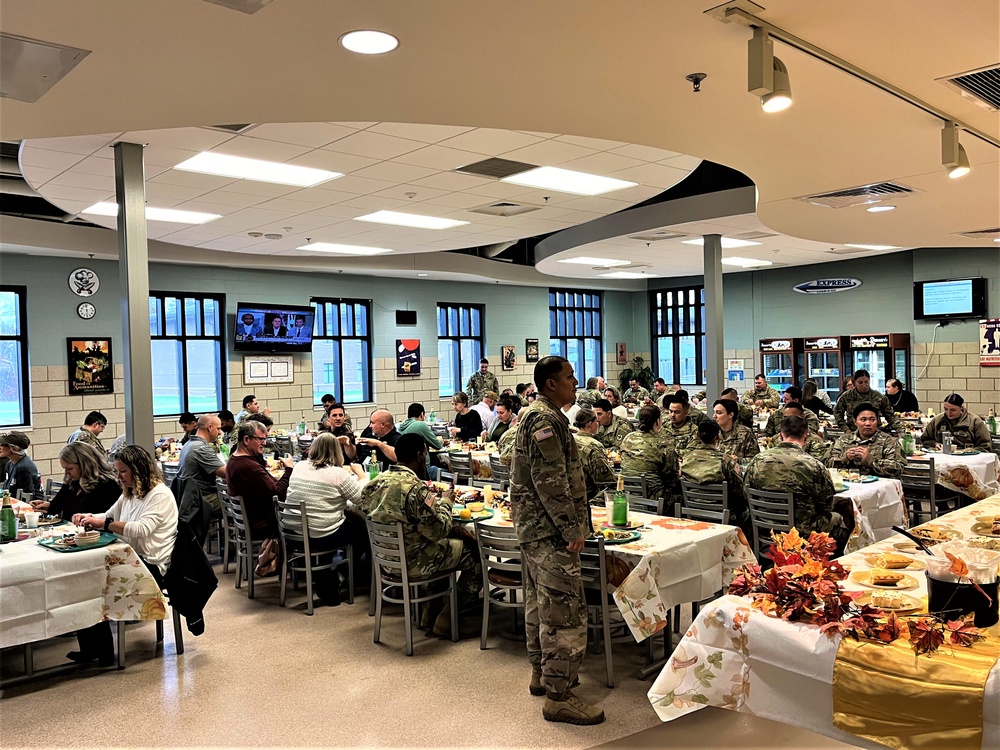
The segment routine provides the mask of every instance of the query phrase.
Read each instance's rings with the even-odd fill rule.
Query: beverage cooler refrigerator
[[[910,334],[864,334],[845,337],[846,363],[845,377],[859,369],[866,369],[871,374],[871,387],[884,394],[886,381],[893,378],[899,379],[905,383],[908,389],[913,387],[908,376],[908,369],[910,358]]]
[[[802,380],[809,378],[816,380],[819,390],[825,391],[834,403],[841,392],[842,378],[846,376],[842,371],[841,336],[822,336],[820,337],[807,337],[803,341],[804,370]]]
[[[802,367],[802,355],[798,340],[790,338],[782,339],[764,339],[759,341],[761,370],[770,386],[781,392],[786,388],[795,384],[798,380],[797,376]]]

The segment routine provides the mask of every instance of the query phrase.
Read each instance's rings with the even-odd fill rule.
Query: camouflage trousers
[[[408,567],[409,576],[426,577],[454,569],[460,572],[457,584],[457,589],[460,601],[466,602],[478,598],[483,584],[481,563],[477,550],[463,539],[449,538],[434,543],[445,548],[445,554],[433,560],[421,559],[408,550],[407,555],[411,558],[416,558]]]
[[[541,670],[543,684],[549,692],[562,694],[576,677],[586,649],[587,641],[587,616],[581,574],[580,554],[567,552],[564,540],[553,537],[521,544],[525,574],[525,620],[528,657],[533,669]]]

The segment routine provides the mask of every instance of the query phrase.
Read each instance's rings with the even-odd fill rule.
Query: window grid
[[[601,293],[569,289],[549,289],[550,354],[564,357],[572,363],[577,379],[584,384],[588,378],[601,375],[603,367],[602,357],[603,341],[601,303]]]
[[[327,393],[332,393],[341,404],[372,403],[372,367],[371,300],[357,299],[312,297],[311,302],[315,312],[312,356],[313,366],[313,405],[320,405],[322,396]]]
[[[703,285],[666,290],[653,291],[649,292],[651,329],[654,357],[657,367],[657,375],[669,383],[685,385],[705,385],[705,298]]]
[[[225,296],[184,292],[152,291],[149,298],[151,353],[153,376],[153,413],[154,417],[177,416],[186,411],[201,414],[221,411],[227,402],[226,349],[224,334]]]
[[[438,303],[437,308],[438,336],[439,398],[449,398],[455,393],[462,390],[470,377],[479,369],[479,362],[485,350],[485,305],[477,304],[460,304]]]
[[[22,426],[30,423],[30,403],[28,357],[27,317],[26,300],[27,286],[0,285],[0,427]]]

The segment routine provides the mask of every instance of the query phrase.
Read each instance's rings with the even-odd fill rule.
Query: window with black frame
[[[650,291],[650,313],[652,332],[653,353],[657,376],[663,378],[668,384],[705,385],[705,299],[703,286]]]
[[[153,415],[159,417],[179,415],[186,411],[199,415],[219,411],[227,406],[227,393],[225,330],[225,295],[152,291],[149,298],[149,309],[153,382]]]
[[[372,363],[371,300],[313,297],[311,302],[315,310],[312,350],[313,372],[313,405],[320,405],[322,396],[330,392],[342,404],[372,403]]]
[[[462,390],[470,377],[479,369],[479,363],[485,349],[485,306],[476,304],[438,303],[437,308],[438,336],[439,398],[449,398],[455,393]]]
[[[30,419],[30,403],[28,357],[26,286],[0,285],[0,428],[29,425]]]
[[[601,307],[601,296],[599,292],[564,289],[549,289],[550,354],[564,357],[572,363],[576,377],[583,385],[588,378],[601,375],[603,367],[602,355],[603,349]]]

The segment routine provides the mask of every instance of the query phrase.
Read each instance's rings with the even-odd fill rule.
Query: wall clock
[[[79,317],[85,320],[91,320],[96,314],[96,308],[92,303],[86,302],[78,304],[77,313]]]

